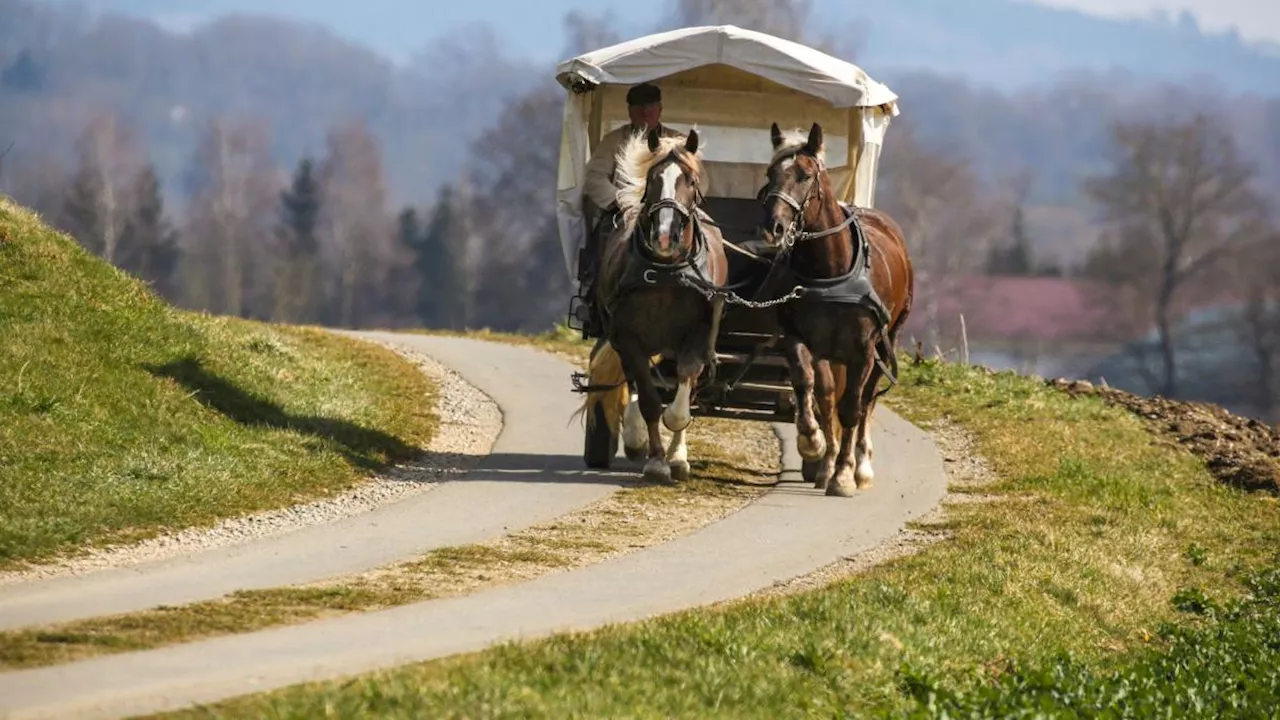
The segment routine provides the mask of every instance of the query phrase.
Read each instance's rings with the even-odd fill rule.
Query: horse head
[[[701,199],[699,185],[702,173],[697,130],[691,130],[686,138],[661,136],[656,129],[634,137],[620,150],[617,169],[625,188],[618,193],[619,205],[623,211],[625,228],[628,235],[638,230],[642,248],[653,260],[664,263],[686,262],[692,255],[695,247],[694,214]]]
[[[826,195],[830,190],[825,168],[823,132],[819,124],[814,123],[807,135],[799,130],[784,134],[774,122],[771,128],[771,139],[774,153],[767,171],[768,184],[760,191],[764,209],[761,228],[766,245],[774,249],[793,244],[804,228],[813,226],[818,222]]]

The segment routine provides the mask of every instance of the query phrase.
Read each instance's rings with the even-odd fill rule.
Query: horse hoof
[[[833,481],[828,486],[825,495],[835,497],[853,497],[858,489],[852,483],[842,483]]]
[[[625,457],[630,461],[637,462],[644,459],[647,454],[647,448],[642,446],[634,448],[624,446]]]
[[[874,479],[874,471],[870,463],[865,461],[859,464],[855,473],[855,481],[858,488],[862,489],[871,487]]]
[[[691,465],[686,461],[678,461],[670,463],[670,473],[673,480],[682,482],[690,480],[691,476]]]
[[[643,476],[646,481],[658,483],[670,483],[672,478],[672,470],[665,460],[657,458],[651,458],[645,465],[643,471]]]
[[[799,435],[797,438],[797,449],[802,458],[808,460],[817,460],[823,458],[826,452],[825,439],[821,433],[815,433],[811,436]]]
[[[814,482],[815,489],[822,490],[826,489],[834,477],[834,462],[828,462],[824,460],[819,466],[815,475]]]

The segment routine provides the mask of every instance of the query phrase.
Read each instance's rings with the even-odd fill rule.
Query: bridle
[[[697,215],[694,211],[695,207],[701,204],[703,197],[695,175],[689,181],[693,188],[693,202],[688,207],[675,198],[660,198],[648,205],[644,213],[646,227],[642,230],[647,242],[642,243],[648,249],[650,236],[653,230],[653,224],[657,214],[664,208],[674,210],[681,218],[681,236],[683,233],[683,225],[688,223],[693,225],[693,249],[684,248],[683,243],[678,243],[679,247],[677,262],[687,261],[689,252],[696,252],[700,234],[697,228]],[[655,166],[654,170],[671,162],[680,163],[679,159],[669,155],[667,159]],[[682,175],[685,171],[682,165]]]
[[[789,250],[798,242],[826,237],[840,232],[851,225],[855,218],[852,214],[841,223],[833,227],[819,231],[804,231],[807,222],[806,211],[812,201],[816,200],[820,203],[824,202],[825,196],[822,184],[818,182],[821,174],[826,171],[820,159],[811,155],[819,166],[819,171],[805,181],[804,191],[799,200],[791,194],[777,190],[772,190],[774,183],[766,184],[761,190],[759,198],[763,204],[775,198],[785,203],[794,210],[792,221],[784,230],[781,240],[782,247]],[[800,155],[804,150],[798,150],[793,153],[779,158],[777,162]]]

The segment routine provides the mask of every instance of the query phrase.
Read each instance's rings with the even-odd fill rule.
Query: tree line
[[[424,210],[409,206],[389,215],[382,151],[363,123],[354,122],[333,128],[320,157],[302,156],[289,174],[272,161],[265,126],[260,122],[219,119],[209,124],[182,180],[190,197],[184,208],[168,208],[152,161],[130,128],[106,113],[91,120],[78,139],[75,165],[60,192],[45,196],[43,210],[49,220],[74,236],[89,251],[150,283],[158,293],[178,306],[260,320],[353,327],[422,325],[460,329],[472,322],[458,289],[466,285],[463,199],[450,185]]]
[[[497,122],[468,147],[468,164],[428,202],[390,209],[381,147],[363,122],[333,127],[321,155],[300,157],[290,172],[273,163],[265,123],[219,119],[210,123],[182,178],[189,200],[177,213],[167,206],[154,167],[129,127],[107,114],[86,125],[76,145],[77,163],[59,191],[45,198],[44,213],[98,256],[150,282],[161,295],[180,306],[261,320],[349,327],[491,328],[514,331],[542,331],[564,317],[570,285],[562,260],[553,207],[562,90],[550,83],[507,101]],[[1108,289],[1093,298],[1107,313],[1097,340],[1124,345],[1153,330],[1157,353],[1138,359],[1153,392],[1179,396],[1178,326],[1191,308],[1219,301],[1232,308],[1230,322],[1253,371],[1246,376],[1268,399],[1280,396],[1277,368],[1280,357],[1280,237],[1268,197],[1257,185],[1257,166],[1242,156],[1232,136],[1203,114],[1184,118],[1118,122],[1112,127],[1110,168],[1081,183],[1099,213],[1100,238],[1080,268],[1057,267],[1037,259],[1023,214],[1031,178],[1025,172],[1002,183],[985,182],[970,162],[925,145],[909,121],[896,126],[893,153],[884,159],[879,203],[904,226],[917,269],[933,286],[916,312],[927,318],[951,279],[975,274],[1076,276]]]
[[[284,154],[267,116],[216,117],[205,125],[170,197],[165,197],[152,154],[168,151],[143,142],[144,129],[109,111],[96,114],[78,134],[72,166],[65,174],[52,165],[19,175],[18,196],[95,253],[150,282],[162,295],[179,306],[264,320],[355,327],[428,327],[542,331],[565,316],[570,288],[558,241],[554,195],[563,90],[545,78],[501,100],[495,120],[453,144],[447,163],[432,170],[446,181],[412,203],[394,202],[389,164],[404,148],[380,145],[378,128],[359,121],[334,124],[317,153]],[[1154,114],[1170,106],[1159,103],[1112,125],[1100,156],[1104,166],[1078,185],[1099,236],[1079,266],[1044,254],[1046,243],[1027,218],[1048,179],[1040,165],[1001,166],[948,137],[929,113],[916,112],[895,121],[881,166],[877,203],[893,214],[907,234],[917,269],[930,287],[913,314],[938,325],[936,299],[947,293],[950,279],[970,275],[1072,276],[1092,281],[1107,321],[1098,328],[1098,341],[1124,345],[1154,330],[1156,353],[1138,358],[1152,390],[1176,397],[1184,387],[1176,335],[1187,310],[1215,300],[1231,305],[1231,332],[1253,370],[1235,374],[1274,399],[1280,326],[1275,304],[1277,235],[1268,192],[1274,188],[1274,159],[1253,153],[1256,142],[1202,116]],[[732,21],[852,56],[857,52],[805,34],[807,4],[681,0],[665,22],[674,26]],[[620,39],[603,19],[571,12],[565,56]],[[422,134],[450,134],[423,120]]]

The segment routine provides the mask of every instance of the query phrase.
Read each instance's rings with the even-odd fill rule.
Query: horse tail
[[[620,356],[610,343],[605,341],[591,359],[588,370],[589,384],[595,386],[614,386],[609,389],[588,392],[582,405],[574,414],[574,418],[585,415],[587,427],[592,429],[596,419],[594,409],[603,404],[604,416],[612,434],[617,435],[620,429],[623,414],[630,399],[630,392]]]

